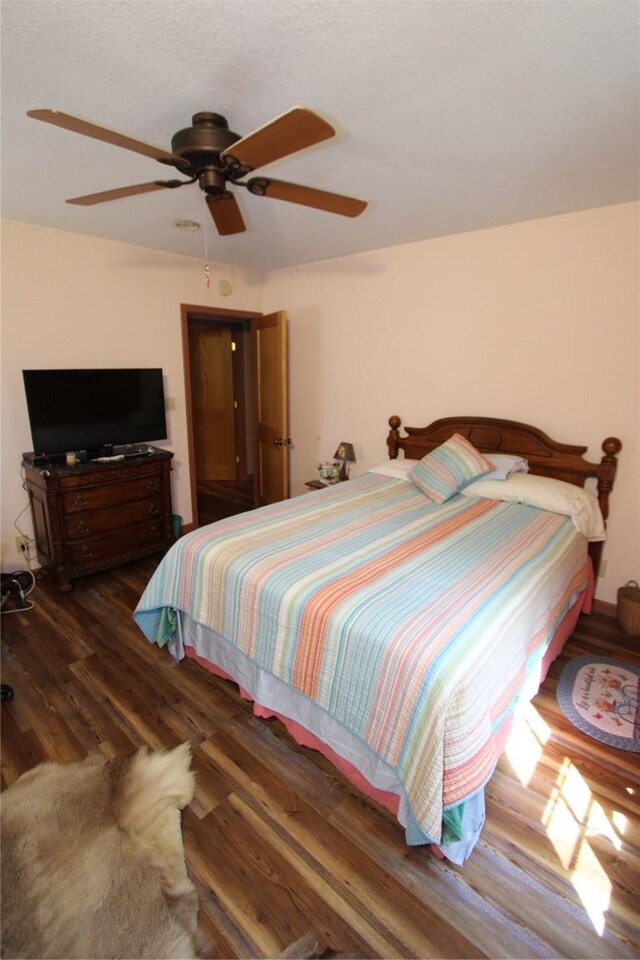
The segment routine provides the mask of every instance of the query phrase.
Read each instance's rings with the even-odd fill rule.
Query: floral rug
[[[606,744],[629,751],[640,752],[640,668],[611,658],[584,656],[570,660],[564,667],[557,688],[557,700],[564,713],[575,726],[592,737]]]

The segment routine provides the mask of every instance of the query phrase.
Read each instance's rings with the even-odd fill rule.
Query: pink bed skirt
[[[294,740],[299,744],[316,750],[329,760],[338,771],[353,785],[364,794],[380,804],[396,816],[398,811],[399,797],[395,794],[376,788],[351,764],[297,722],[253,701],[253,711],[256,716],[267,718],[275,717],[281,721]],[[544,656],[528,679],[525,694],[527,700],[531,700],[546,677],[551,664],[559,655],[575,627],[581,613],[591,613],[594,580],[591,568],[588,588],[580,596],[574,605],[569,609],[560,623]],[[198,655],[193,648],[185,645],[185,654],[210,672],[227,680],[236,681],[221,669]],[[502,725],[496,739],[498,750],[502,751],[511,731],[514,718],[513,713]],[[253,698],[240,686],[240,694],[249,701]],[[436,846],[432,845],[433,852],[440,857],[444,856]]]

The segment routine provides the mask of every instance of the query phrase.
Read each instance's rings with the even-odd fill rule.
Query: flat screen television
[[[73,451],[109,452],[113,447],[163,440],[167,438],[162,368],[121,368],[115,369],[48,369],[23,370],[23,375],[34,453],[52,455]]]

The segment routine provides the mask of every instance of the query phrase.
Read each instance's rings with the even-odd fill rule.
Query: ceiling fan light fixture
[[[201,224],[195,221],[191,220],[184,219],[175,221],[175,227],[183,230],[194,231],[200,229]]]

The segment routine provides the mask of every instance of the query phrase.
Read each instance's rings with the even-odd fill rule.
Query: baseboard
[[[596,599],[593,600],[593,612],[596,613],[616,618],[617,614],[617,605],[609,602]]]

